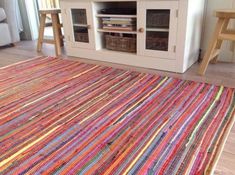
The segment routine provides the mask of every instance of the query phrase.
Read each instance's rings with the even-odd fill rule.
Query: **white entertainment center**
[[[65,35],[67,55],[72,56],[129,65],[181,73],[185,72],[191,65],[197,61],[199,53],[203,20],[204,4],[204,0],[127,0],[64,0],[60,0]]]

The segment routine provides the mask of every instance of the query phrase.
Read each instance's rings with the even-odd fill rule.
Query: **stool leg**
[[[218,18],[220,19],[217,22],[215,30],[213,36],[211,43],[210,42],[209,46],[208,50],[207,50],[202,62],[199,68],[198,74],[200,75],[204,75],[210,61],[212,55],[218,43],[218,37],[219,35],[222,31],[225,21],[225,19]]]
[[[59,24],[58,19],[56,14],[52,14],[52,21],[53,31],[55,43],[55,46],[56,56],[61,55],[61,46],[60,39],[59,28]]]
[[[40,21],[39,34],[38,38],[37,51],[40,52],[41,52],[42,48],[43,40],[44,36],[44,32],[46,23],[46,14],[41,14]]]
[[[62,24],[60,23],[59,14],[57,14],[58,28],[59,29],[60,41],[61,47],[64,46],[63,36],[62,31]]]
[[[229,19],[225,19],[224,24],[222,29],[222,33],[226,32],[228,25],[230,20]],[[224,40],[219,39],[221,40],[218,40],[216,47],[216,49],[220,49],[222,45],[223,41]],[[215,64],[215,62],[216,64],[218,60],[218,56],[217,56],[211,60],[211,63]]]

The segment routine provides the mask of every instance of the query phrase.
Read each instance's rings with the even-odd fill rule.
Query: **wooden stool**
[[[54,44],[55,46],[55,50],[56,56],[61,55],[61,46],[63,46],[63,39],[62,32],[61,30],[62,26],[60,23],[59,17],[59,13],[61,13],[61,10],[59,9],[50,9],[48,10],[41,10],[39,11],[40,15],[40,22],[39,35],[37,49],[38,52],[41,52],[42,48],[42,44],[45,43]],[[44,32],[46,25],[46,17],[48,14],[51,15],[52,21],[53,33],[54,39],[44,39]]]
[[[228,40],[235,41],[235,29],[228,29],[228,26],[230,19],[235,19],[235,9],[233,10],[221,10],[215,11],[215,16],[219,18],[218,19],[215,30],[213,36],[212,40],[210,43],[207,51],[200,66],[198,73],[200,75],[204,75],[208,66],[209,62],[216,63],[217,61],[218,56],[220,52],[220,50],[223,40]]]

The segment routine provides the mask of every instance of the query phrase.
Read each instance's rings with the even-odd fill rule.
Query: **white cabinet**
[[[65,33],[67,55],[72,56],[110,62],[148,68],[152,68],[162,70],[182,73],[186,71],[191,65],[197,61],[200,48],[201,33],[204,5],[204,0],[139,0],[123,0],[119,1],[113,0],[60,0],[63,21]],[[194,6],[198,8],[188,8]]]
[[[137,51],[139,55],[148,56],[155,56],[157,55],[162,58],[176,59],[176,48],[177,28],[178,22],[177,24],[178,16],[178,1],[151,1],[143,2],[143,1],[138,3],[138,28],[139,32],[137,36],[138,44],[138,51]],[[163,16],[160,19],[159,16]]]

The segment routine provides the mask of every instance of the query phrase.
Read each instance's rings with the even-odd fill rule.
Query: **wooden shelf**
[[[105,14],[97,14],[96,17],[108,17],[121,18],[137,18],[137,15],[119,15]]]
[[[116,30],[113,30],[101,29],[96,30],[99,32],[110,33],[116,33],[129,34],[137,34],[137,31],[122,31],[118,30],[120,31]]]
[[[169,32],[169,29],[165,28],[147,28],[146,31],[149,32]]]

